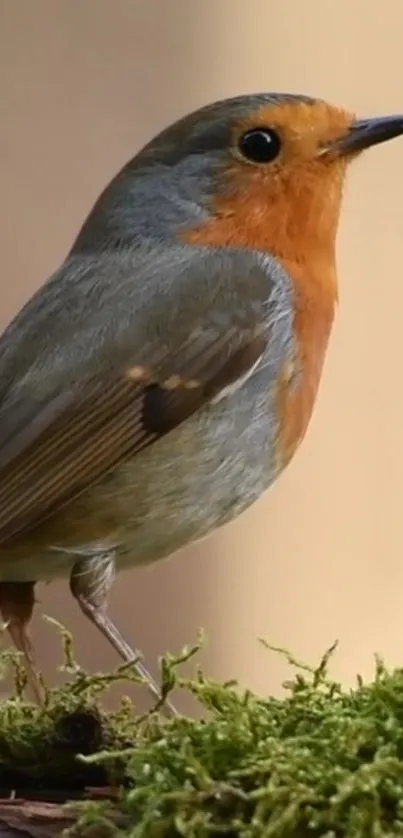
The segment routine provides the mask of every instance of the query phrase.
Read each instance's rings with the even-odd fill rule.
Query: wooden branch
[[[64,830],[71,827],[76,823],[78,810],[74,812],[74,806],[26,800],[18,799],[14,800],[0,801],[0,838],[45,838],[59,838]],[[120,828],[125,825],[125,818],[117,811],[112,808],[106,814],[113,824]],[[101,827],[97,828],[94,826],[85,831],[88,838],[105,838],[106,830]]]

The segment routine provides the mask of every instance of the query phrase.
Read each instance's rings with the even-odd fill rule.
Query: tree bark
[[[68,806],[62,804],[16,799],[14,800],[0,801],[0,838],[20,838],[24,836],[31,838],[58,838],[66,828],[70,828],[76,823],[79,811],[74,809],[74,802]],[[111,810],[104,814],[117,828],[125,825],[125,817],[113,808],[111,803]],[[85,835],[89,838],[105,838],[109,831],[101,825],[97,827],[94,825],[85,830]]]

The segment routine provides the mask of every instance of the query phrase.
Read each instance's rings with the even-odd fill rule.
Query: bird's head
[[[263,93],[222,100],[195,111],[171,125],[151,140],[121,171],[104,191],[78,237],[75,248],[113,243],[131,246],[145,233],[160,237],[172,233],[194,243],[251,247],[266,251],[292,264],[309,260],[314,253],[316,260],[333,258],[344,181],[348,164],[365,149],[403,133],[403,115],[357,120],[354,114],[321,100],[301,95]]]
[[[218,102],[194,112],[168,128],[152,141],[133,161],[136,170],[157,167],[168,172],[171,180],[186,198],[197,201],[215,222],[207,226],[203,221],[198,228],[204,241],[208,228],[211,242],[259,247],[280,256],[302,258],[307,246],[328,249],[334,247],[346,171],[350,162],[366,149],[403,133],[403,115],[358,119],[351,112],[310,97],[285,94],[259,94],[242,96]]]

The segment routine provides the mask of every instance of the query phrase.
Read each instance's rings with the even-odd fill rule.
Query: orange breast
[[[294,315],[294,332],[297,349],[299,379],[293,384],[286,369],[278,384],[278,409],[280,420],[280,457],[283,467],[290,461],[307,430],[316,398],[334,315],[334,301],[325,293],[317,297],[306,293],[313,278],[311,273],[308,281],[305,275],[306,266],[293,264],[289,265],[286,260],[282,259],[284,266],[294,281],[296,305]]]
[[[278,454],[281,468],[288,463],[306,432],[315,402],[334,315],[337,291],[334,251],[334,237],[329,237],[329,246],[318,248],[314,246],[316,239],[314,235],[310,246],[309,228],[299,239],[296,229],[291,241],[286,235],[282,235],[276,218],[270,219],[270,209],[262,213],[262,201],[253,201],[253,194],[249,193],[248,206],[245,205],[245,193],[239,200],[239,206],[233,197],[226,207],[225,200],[221,199],[214,219],[186,232],[184,238],[188,244],[222,246],[249,247],[275,255],[282,264],[293,281],[295,303],[293,325],[297,356],[299,379],[293,379],[285,363],[282,377],[278,383],[278,402],[279,420],[281,429]]]

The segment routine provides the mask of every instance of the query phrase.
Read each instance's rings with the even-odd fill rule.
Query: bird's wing
[[[278,329],[281,294],[267,267],[246,252],[194,250],[191,255],[177,254],[135,257],[131,254],[106,254],[99,258],[72,257],[31,301],[0,339],[0,542],[27,531],[101,479],[108,472],[171,430],[251,370],[266,349],[274,319]]]

